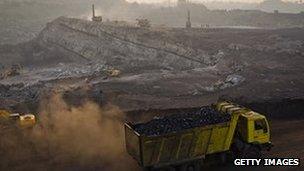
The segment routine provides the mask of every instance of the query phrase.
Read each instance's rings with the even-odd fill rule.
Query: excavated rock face
[[[147,68],[156,68],[180,70],[191,69],[199,67],[203,67],[212,64],[217,61],[218,56],[221,57],[224,55],[220,52],[212,57],[202,50],[180,44],[164,37],[165,32],[148,30],[131,26],[115,26],[110,24],[104,23],[101,24],[88,21],[61,17],[54,21],[48,24],[38,37],[38,41],[43,45],[48,44],[64,49],[70,53],[75,53],[79,57],[86,61],[97,60],[103,61],[108,64],[122,69]]]
[[[35,101],[36,94],[31,87],[38,92],[42,89],[39,85],[48,84],[48,89],[63,84],[67,87],[74,87],[79,88],[93,85],[98,89],[102,90],[106,100],[127,110],[154,108],[200,107],[204,98],[204,103],[214,102],[220,95],[225,95],[244,99],[244,101],[254,101],[286,98],[303,97],[303,64],[304,30],[299,28],[291,29],[266,30],[262,29],[239,29],[217,28],[204,29],[200,28],[187,29],[179,28],[139,28],[123,23],[107,22],[99,23],[83,20],[60,17],[47,25],[43,31],[32,41],[15,46],[0,46],[1,69],[14,64],[21,64],[24,68],[19,76],[12,77],[0,81],[0,105],[7,106],[14,103],[10,101]],[[87,98],[100,100],[94,97],[87,97],[86,91],[71,89],[71,94],[64,94],[64,98],[74,104],[79,104],[75,99]],[[108,70],[119,70],[119,76],[114,78],[107,74]],[[92,96],[100,97],[100,93],[92,88]]]

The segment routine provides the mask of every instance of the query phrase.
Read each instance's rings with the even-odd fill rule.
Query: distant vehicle
[[[35,115],[31,114],[27,114],[11,113],[8,111],[4,110],[0,110],[0,123],[1,129],[10,128],[15,127],[23,129],[24,128],[33,128],[36,123],[36,119]]]
[[[157,169],[174,170],[178,168],[181,170],[199,170],[203,162],[214,161],[221,161],[223,164],[229,158],[260,158],[262,150],[270,150],[272,146],[270,139],[270,129],[266,117],[263,115],[241,106],[230,102],[219,102],[211,107],[222,114],[227,114],[231,116],[230,121],[222,123],[206,125],[207,126],[196,127],[176,132],[172,132],[161,135],[146,135],[138,133],[135,129],[138,124],[134,125],[130,123],[125,123],[125,138],[127,151],[138,163],[141,167],[147,170]]]
[[[107,72],[108,76],[113,77],[119,77],[121,75],[121,71],[116,69],[109,69]]]

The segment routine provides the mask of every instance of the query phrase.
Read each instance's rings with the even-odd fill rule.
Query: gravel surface
[[[207,106],[208,107],[203,107],[199,110],[195,112],[189,113],[183,113],[175,114],[161,118],[156,118],[146,123],[139,124],[135,125],[134,126],[135,131],[142,135],[152,136],[156,136],[170,133],[174,132],[178,132],[184,130],[209,125],[223,123],[230,121],[231,119],[230,115],[228,114],[221,113],[217,111],[211,107]]]

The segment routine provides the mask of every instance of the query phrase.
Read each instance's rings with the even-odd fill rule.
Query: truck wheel
[[[172,166],[170,167],[169,167],[165,170],[170,171],[174,171],[178,170],[174,167]]]
[[[184,163],[186,164],[182,164],[180,167],[179,171],[188,171],[188,167],[189,167],[188,163]]]
[[[245,143],[239,139],[237,138],[234,143],[233,143],[231,147],[232,157],[233,160],[238,158],[242,158],[244,153],[244,149],[246,149],[247,145],[246,147],[246,143]]]
[[[250,145],[250,146],[246,148],[247,149],[243,151],[243,154],[244,158],[261,158],[261,150],[257,147],[253,145]]]
[[[150,171],[154,170],[150,167],[145,167],[141,169],[144,171]]]
[[[243,156],[240,155],[242,155],[241,152],[238,147],[234,144],[231,146],[232,160],[234,160]]]
[[[199,171],[201,170],[201,166],[200,162],[195,162],[191,163],[186,163],[182,165],[181,166],[179,170],[180,171]]]
[[[176,171],[175,167],[171,166],[168,167],[158,168],[147,167],[142,170],[144,171]]]
[[[225,165],[227,162],[227,153],[221,153],[220,156],[220,163],[221,165]]]
[[[193,168],[194,166],[194,171],[200,171],[202,167],[201,162],[199,161],[197,162],[195,162]]]
[[[171,166],[167,166],[169,167],[164,167],[157,170],[158,171],[176,171],[175,167]]]

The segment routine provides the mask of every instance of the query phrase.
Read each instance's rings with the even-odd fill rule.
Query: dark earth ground
[[[235,167],[230,163],[224,166],[220,165],[216,165],[204,166],[202,170],[242,170],[246,169],[261,171],[267,170],[274,171],[284,171],[286,170],[295,171],[303,169],[304,152],[303,144],[304,140],[303,132],[304,128],[304,117],[298,114],[303,113],[303,100],[299,100],[295,101],[287,101],[279,103],[260,103],[244,104],[264,114],[267,114],[271,129],[271,140],[274,145],[273,149],[269,152],[264,153],[264,158],[300,158],[301,167],[286,167],[282,166],[274,167]],[[10,169],[15,170],[77,170],[81,171],[88,170],[108,170],[107,164],[103,163],[102,159],[92,159],[92,161],[87,163],[80,163],[71,161],[69,162],[63,162],[54,158],[41,158],[38,156],[28,156],[30,158],[22,160],[11,165]],[[126,119],[133,122],[140,122],[151,119],[154,116],[163,116],[169,113],[174,113],[190,111],[195,109],[173,109],[169,110],[161,110],[139,111],[128,112]],[[140,170],[135,161],[124,152],[122,155],[127,157],[122,162],[128,162],[128,167],[117,169],[120,170]]]
[[[218,166],[214,165],[206,167],[203,167],[202,171],[206,169],[209,170],[242,170],[246,169],[264,171],[264,170],[277,171],[277,170],[282,171],[293,170],[291,171],[303,170],[304,150],[302,146],[304,139],[303,134],[304,124],[304,120],[271,120],[272,136],[272,141],[275,146],[274,147],[271,152],[265,154],[265,157],[274,158],[272,157],[285,158],[301,158],[301,167],[287,167],[283,166],[273,167],[235,167],[230,164],[223,166]],[[31,170],[38,170],[42,169],[53,170],[77,170],[81,171],[88,170],[103,170],[103,167],[98,164],[92,165],[87,165],[83,166],[76,163],[61,163],[53,164],[49,165],[47,161],[41,161],[37,163],[33,162],[29,163],[22,163],[20,166],[16,165],[13,167],[17,170],[24,170],[24,168]],[[129,164],[133,169],[140,170],[140,168],[136,167],[136,163],[130,158]]]

